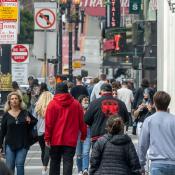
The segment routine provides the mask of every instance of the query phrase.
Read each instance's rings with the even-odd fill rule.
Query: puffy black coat
[[[92,152],[90,162],[90,175],[140,175],[140,165],[138,157],[134,146],[129,136],[124,134],[120,135],[113,135],[106,134],[97,141],[94,146]]]

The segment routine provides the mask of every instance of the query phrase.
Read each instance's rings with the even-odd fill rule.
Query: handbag
[[[30,112],[26,111],[26,118],[28,115],[31,119],[31,122],[29,126],[29,146],[31,146],[37,142],[38,142],[38,136],[37,129],[36,125],[38,121]]]

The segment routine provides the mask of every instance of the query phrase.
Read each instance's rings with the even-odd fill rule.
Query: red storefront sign
[[[82,0],[81,4],[80,6],[85,9],[85,13],[91,16],[105,16],[106,10],[105,11],[105,6],[103,2],[104,1],[98,0]]]

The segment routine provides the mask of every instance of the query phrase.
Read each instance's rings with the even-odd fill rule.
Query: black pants
[[[38,136],[38,139],[41,150],[41,158],[43,166],[48,166],[49,158],[49,148],[45,146],[44,135],[40,136]]]
[[[52,146],[50,150],[50,155],[51,159],[50,166],[50,170],[49,175],[60,175],[60,169],[61,159],[63,156],[63,175],[72,175],[73,163],[73,158],[75,154],[75,149],[76,149],[75,147],[63,146]]]

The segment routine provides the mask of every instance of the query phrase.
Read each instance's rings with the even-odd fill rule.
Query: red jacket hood
[[[64,107],[69,106],[70,106],[74,100],[74,99],[69,93],[65,93],[63,94],[58,94],[54,96],[53,100],[57,103],[60,103],[58,104]]]

